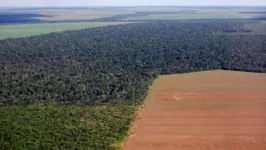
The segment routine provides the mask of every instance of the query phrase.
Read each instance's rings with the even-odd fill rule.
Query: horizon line
[[[68,5],[64,6],[63,5],[61,6],[0,6],[0,8],[48,8],[46,7],[53,8],[62,8],[69,7],[67,8],[76,7],[108,7],[266,7],[266,5],[234,5],[100,5],[88,6],[76,5],[78,6],[72,5],[73,6]]]

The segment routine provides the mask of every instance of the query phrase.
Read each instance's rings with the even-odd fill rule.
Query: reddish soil
[[[266,74],[249,73],[225,71],[217,70],[219,71],[210,71],[177,75],[160,76],[154,83],[145,102],[146,109],[142,110],[132,129],[132,133],[129,137],[124,147],[124,150],[266,150]]]

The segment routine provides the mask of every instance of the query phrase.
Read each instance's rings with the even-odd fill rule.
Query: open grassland
[[[265,150],[266,144],[266,74],[225,71],[219,70],[217,71],[210,71],[194,73],[173,75],[164,75],[155,80],[153,85],[145,102],[146,109],[140,112],[139,119],[135,122],[134,127],[124,149],[129,150],[135,149],[142,150],[152,149],[153,150],[161,149],[174,150],[209,150],[214,149],[225,150],[248,149]]]
[[[143,7],[119,7],[115,8],[109,7],[104,8],[100,8],[90,9],[79,8],[73,9],[74,8],[34,9],[9,9],[11,10],[5,9],[0,10],[0,14],[3,14],[4,17],[2,21],[2,25],[0,25],[0,39],[21,37],[25,37],[42,34],[53,32],[58,32],[68,30],[84,29],[85,28],[103,26],[107,25],[120,24],[120,20],[124,22],[125,21],[131,22],[137,20],[172,20],[217,19],[236,19],[259,18],[264,18],[266,14],[260,13],[266,10],[263,8],[216,8],[210,7],[206,8],[202,7]],[[86,23],[80,23],[82,22],[90,20],[91,19],[98,19],[94,22]],[[24,21],[24,23],[30,23],[34,22],[39,24],[18,24]],[[68,22],[75,21],[71,23],[61,23],[67,20]],[[45,24],[37,23],[41,21],[47,22]],[[49,23],[54,21],[58,23]],[[19,15],[25,16],[20,18]],[[13,13],[16,16],[12,16]],[[247,13],[240,13],[245,12]]]
[[[211,8],[213,7],[205,8],[195,8],[191,7],[185,8],[187,7],[173,8],[169,8],[169,10],[166,9],[168,8],[149,8],[148,10],[152,11],[165,12],[181,12],[177,14],[157,14],[145,16],[133,17],[127,18],[123,20],[179,20],[200,19],[237,19],[254,18],[264,16],[264,14],[258,13],[256,12],[262,12],[266,10],[263,8],[256,8],[258,9],[252,8]],[[190,11],[190,13],[185,13],[185,11]],[[251,12],[249,13],[240,13],[242,12]],[[194,12],[194,13],[191,12],[195,11]]]
[[[192,19],[224,19],[233,18],[237,19],[242,18],[248,18],[259,17],[263,15],[263,14],[259,12],[265,12],[266,9],[262,7],[106,7],[85,8],[62,8],[32,9],[0,9],[0,13],[27,14],[35,14],[44,15],[46,16],[34,17],[30,17],[28,18],[50,21],[72,20],[73,21],[93,19],[107,17],[111,17],[116,15],[127,14],[133,14],[136,12],[151,12],[155,13],[148,16],[145,15],[132,17],[130,16],[127,18],[122,18],[125,20],[155,20],[160,19],[169,20]],[[156,13],[160,12],[160,14],[156,14]],[[190,13],[184,13],[188,11]],[[240,13],[244,11],[246,13]]]
[[[69,30],[73,30],[89,28],[96,27],[112,25],[123,24],[123,22],[100,22],[102,23],[96,22],[91,22],[87,23],[54,23],[34,24],[27,24],[7,25],[0,25],[0,39],[13,38],[23,37],[27,37],[31,36],[44,34],[54,32],[59,32]]]
[[[196,13],[192,13],[170,14],[166,14],[152,15],[135,17],[127,18],[123,20],[178,20],[203,19],[244,19],[255,18],[263,16],[262,14],[253,13],[249,14],[242,14],[238,12],[220,12],[208,10],[200,10],[200,11]]]
[[[242,18],[241,15],[234,14],[230,14],[224,13],[226,14],[220,13],[196,13],[194,14],[167,14],[153,15],[137,17],[133,17],[125,19],[126,20],[181,20],[198,19],[238,19]]]
[[[93,149],[97,150],[104,149],[120,149],[123,141],[127,135],[127,132],[132,119],[132,115],[135,111],[135,107],[123,104],[104,106],[60,106],[51,104],[47,105],[39,104],[40,105],[22,106],[0,106],[0,150],[17,149],[34,149],[38,150],[59,149]]]

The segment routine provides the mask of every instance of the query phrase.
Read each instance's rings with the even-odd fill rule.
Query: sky
[[[219,5],[234,6],[238,5],[243,6],[266,6],[266,0],[0,0],[0,7],[22,7],[26,6],[31,7],[36,6],[40,7],[49,6],[148,6],[158,5],[171,6],[181,6],[194,5],[198,6],[202,5],[206,6],[207,5]]]

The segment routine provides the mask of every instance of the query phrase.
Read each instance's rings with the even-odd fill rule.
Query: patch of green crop
[[[92,22],[88,23],[53,23],[33,24],[27,24],[7,25],[0,25],[0,39],[13,38],[23,37],[27,37],[37,35],[45,34],[53,32],[60,32],[68,30],[75,30],[88,28],[105,26],[112,25],[123,24],[120,22],[105,22],[101,23],[95,22]]]

